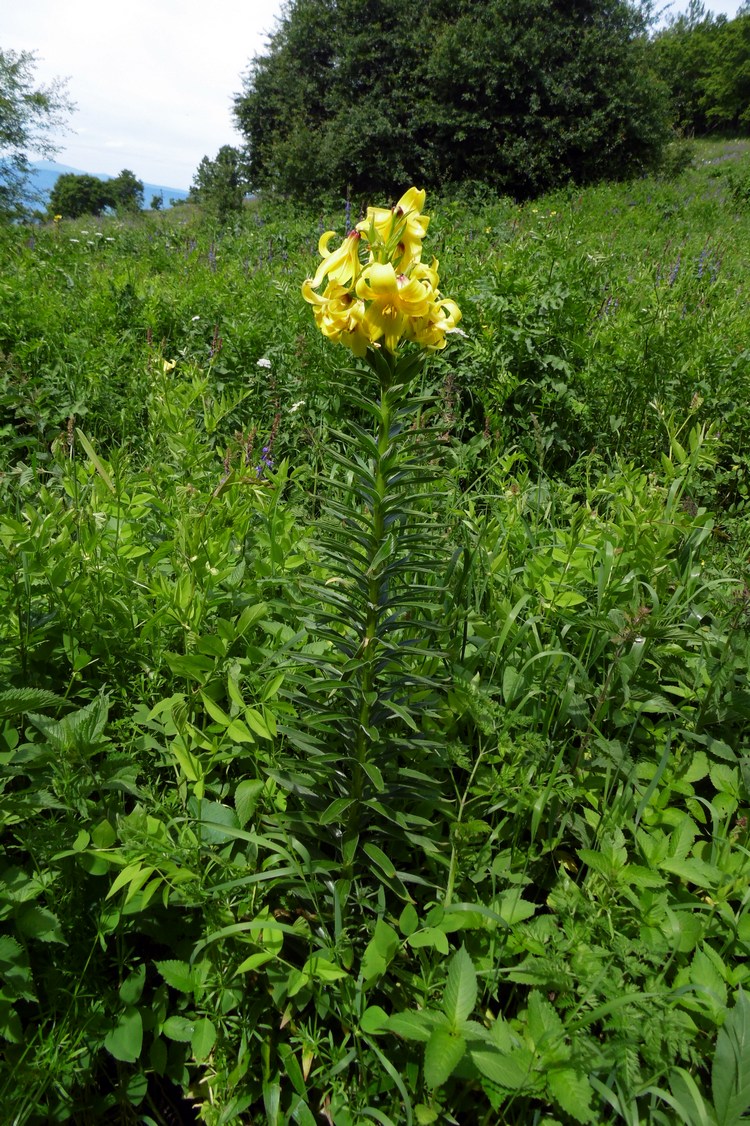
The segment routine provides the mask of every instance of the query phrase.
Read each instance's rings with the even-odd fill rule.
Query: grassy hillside
[[[737,1123],[748,1105],[748,905],[750,372],[747,249],[750,244],[750,145],[697,145],[693,164],[673,178],[559,193],[522,207],[479,191],[429,201],[425,259],[439,258],[442,290],[462,308],[461,330],[402,390],[378,391],[377,371],[318,334],[299,285],[317,269],[320,232],[346,229],[345,200],[322,216],[255,202],[232,228],[215,229],[190,206],[132,221],[95,220],[0,232],[0,832],[0,1033],[7,1041],[0,1088],[12,1122],[274,1123]]]

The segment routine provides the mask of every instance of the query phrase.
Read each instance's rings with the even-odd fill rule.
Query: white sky
[[[263,52],[284,0],[131,0],[120,6],[97,0],[0,0],[3,9],[0,30],[0,47],[38,52],[37,79],[42,82],[69,77],[68,91],[77,108],[70,119],[71,131],[64,136],[56,160],[88,172],[115,175],[127,167],[145,182],[187,189],[204,154],[213,158],[223,144],[240,144],[242,139],[234,130],[231,110],[233,95],[240,91],[247,64],[254,55]],[[706,10],[735,17],[740,0],[706,0]],[[674,14],[687,9],[687,0],[676,0],[671,9]]]
[[[68,93],[78,107],[69,119],[70,131],[61,138],[62,146],[54,159],[87,172],[117,175],[124,167],[133,171],[140,180],[169,187],[188,188],[203,155],[215,156],[222,144],[240,145],[242,138],[234,129],[231,110],[233,95],[241,91],[242,76],[252,56],[263,52],[283,5],[281,0],[129,0],[124,4],[112,4],[96,0],[0,0],[0,45],[5,49],[37,51],[36,77],[40,82],[69,77]]]

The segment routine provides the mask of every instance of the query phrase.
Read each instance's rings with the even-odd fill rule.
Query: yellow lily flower
[[[406,339],[410,340],[431,351],[440,350],[446,346],[446,334],[457,330],[457,325],[462,315],[457,305],[453,300],[442,297],[438,294],[431,305],[427,316],[418,318],[409,318],[404,333]]]
[[[361,264],[359,256],[360,245],[362,236],[358,229],[350,232],[342,244],[334,252],[329,252],[328,244],[337,232],[331,231],[326,232],[320,237],[318,249],[323,259],[312,281],[313,288],[317,288],[327,274],[329,281],[333,281],[345,286],[352,286],[361,272]]]
[[[379,248],[386,260],[391,260],[403,273],[420,260],[422,247],[421,241],[425,236],[430,218],[420,213],[426,199],[426,192],[412,187],[405,192],[393,209],[368,207],[366,218],[358,224],[356,229],[366,234],[370,243],[373,260],[380,261]]]
[[[336,282],[330,282],[322,295],[316,294],[309,279],[303,283],[302,294],[305,300],[313,306],[313,313],[317,325],[323,335],[334,342],[340,342],[349,348],[358,357],[364,357],[370,341],[363,324],[365,312],[364,302],[353,297],[348,289]]]
[[[395,352],[408,318],[427,316],[433,294],[429,285],[416,278],[410,278],[403,274],[397,274],[392,263],[374,263],[365,268],[356,286],[356,294],[366,305],[363,326],[373,344],[383,337],[387,351]]]

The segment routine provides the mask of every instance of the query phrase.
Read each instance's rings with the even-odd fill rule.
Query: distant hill
[[[31,172],[30,183],[34,191],[43,197],[44,203],[40,204],[38,200],[27,199],[26,203],[32,207],[44,206],[57,179],[61,174],[70,173],[77,175],[87,174],[83,170],[51,161],[31,162]],[[144,182],[144,204],[147,209],[150,205],[153,196],[163,196],[163,204],[165,208],[170,206],[172,200],[185,200],[189,194],[187,190],[168,187]],[[87,173],[101,180],[109,180],[115,178],[109,175],[97,173]]]

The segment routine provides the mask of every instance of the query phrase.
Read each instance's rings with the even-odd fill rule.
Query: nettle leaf
[[[469,1017],[475,1007],[477,999],[477,982],[476,973],[471,959],[463,945],[451,959],[443,1000],[443,1011],[455,1030]]]
[[[714,1105],[718,1126],[735,1126],[743,1117],[750,1105],[750,999],[746,993],[740,991],[734,1006],[729,1012],[718,1034],[715,1053],[712,1065],[712,1089]]]
[[[167,984],[183,993],[192,993],[204,984],[208,973],[208,967],[204,961],[193,965],[177,960],[166,960],[155,963],[156,968]]]
[[[463,1057],[466,1049],[466,1043],[463,1036],[443,1025],[438,1025],[432,1031],[425,1047],[424,1076],[426,1084],[432,1088],[437,1088],[445,1083]]]
[[[67,702],[64,698],[48,690],[29,688],[17,688],[0,692],[0,718],[6,718],[15,715],[19,715],[31,710],[36,711],[42,708],[48,708],[65,706]]]
[[[564,1031],[562,1022],[556,1011],[550,1002],[545,999],[539,991],[533,989],[528,998],[528,1032],[537,1050],[542,1050],[548,1053],[559,1046],[563,1048],[563,1055],[569,1054],[567,1048],[563,1046],[564,1036]]]
[[[17,920],[18,928],[25,936],[45,942],[55,942],[67,945],[57,916],[45,907],[35,905],[24,908],[19,914]]]
[[[523,921],[533,915],[538,909],[538,905],[523,899],[520,888],[513,888],[497,897],[492,901],[492,906],[504,922],[510,925]]]
[[[593,1093],[592,1088],[586,1077],[578,1073],[571,1068],[551,1069],[547,1076],[547,1085],[550,1095],[563,1111],[580,1123],[588,1123],[594,1121],[593,1113],[590,1104]]]
[[[528,1048],[518,1048],[507,1054],[489,1049],[476,1049],[471,1051],[471,1059],[480,1074],[504,1089],[511,1091],[523,1090],[533,1082],[532,1076],[534,1056]]]

